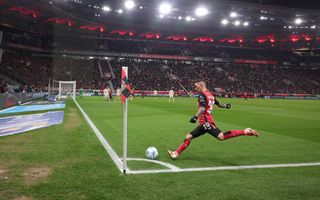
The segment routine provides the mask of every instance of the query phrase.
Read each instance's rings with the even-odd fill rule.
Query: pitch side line
[[[102,135],[101,133],[98,129],[93,123],[88,116],[77,102],[75,99],[73,99],[79,109],[87,122],[90,126],[107,152],[110,156],[111,158],[114,162],[120,171],[122,172],[122,162],[121,160],[116,153],[112,148],[110,145]],[[129,173],[130,171],[128,168],[127,172]]]
[[[212,171],[232,170],[255,169],[259,169],[274,168],[286,168],[299,167],[316,166],[320,166],[320,162],[315,162],[313,163],[299,163],[279,164],[274,164],[256,165],[252,165],[232,166],[227,166],[215,167],[195,168],[176,169],[154,170],[132,170],[127,174],[140,174],[169,173],[187,172]]]

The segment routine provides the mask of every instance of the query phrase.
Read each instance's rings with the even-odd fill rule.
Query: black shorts
[[[216,137],[218,136],[221,131],[218,127],[214,126],[212,123],[206,122],[205,124],[201,125],[200,125],[197,127],[192,131],[190,133],[194,139],[195,138],[198,137],[206,133],[208,133],[213,136]]]

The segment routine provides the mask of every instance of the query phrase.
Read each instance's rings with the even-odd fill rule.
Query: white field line
[[[17,106],[14,106],[9,108],[1,110],[0,109],[0,113],[4,113],[2,112],[10,110],[12,109],[16,107]]]
[[[120,171],[122,172],[122,162],[118,155],[116,153],[112,148],[110,145],[102,135],[101,133],[93,123],[88,116],[77,102],[74,98],[74,101],[81,112],[85,119],[92,129],[105,149]],[[128,172],[130,172],[129,168],[127,171]]]
[[[163,162],[157,160],[153,160],[138,158],[127,158],[128,161],[140,161],[149,162],[157,164],[162,165],[170,169],[171,170],[179,170],[181,169],[169,163]],[[132,170],[131,171],[132,173]]]
[[[229,170],[233,170],[252,169],[257,169],[276,168],[280,168],[299,167],[316,166],[320,166],[320,162],[315,162],[313,163],[299,163],[279,164],[274,164],[256,165],[252,165],[232,166],[223,166],[215,167],[195,168],[188,168],[172,170],[173,169],[157,170],[132,170],[127,174],[137,174],[166,173],[188,172],[203,171],[214,171]]]

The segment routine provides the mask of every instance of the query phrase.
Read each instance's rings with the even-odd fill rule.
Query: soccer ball
[[[153,160],[157,158],[158,154],[158,152],[156,148],[154,147],[149,147],[148,149],[147,147],[146,154],[147,158]]]

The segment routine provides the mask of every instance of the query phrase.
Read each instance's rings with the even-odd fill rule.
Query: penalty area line
[[[228,166],[210,167],[196,168],[174,169],[154,170],[132,170],[127,174],[146,174],[165,173],[169,173],[190,172],[194,172],[209,171],[213,171],[234,170],[255,169],[281,168],[286,168],[301,167],[316,166],[320,166],[320,162],[313,162],[311,163],[298,163],[278,164],[274,164],[254,165],[250,165],[232,166]]]

